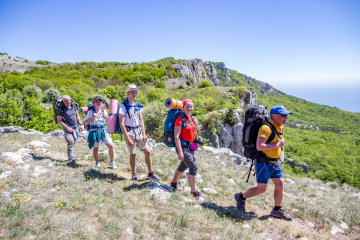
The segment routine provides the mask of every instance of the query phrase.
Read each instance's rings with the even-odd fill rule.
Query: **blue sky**
[[[47,60],[55,62],[106,61],[135,62],[147,62],[170,56],[180,59],[198,58],[211,61],[225,62],[227,67],[268,83],[279,89],[291,89],[299,86],[332,87],[339,85],[352,87],[360,85],[360,0],[298,0],[212,1],[165,1],[160,0],[128,1],[82,1],[56,0],[50,1],[38,0],[0,0],[0,52],[6,52],[12,56],[19,56],[31,60]]]

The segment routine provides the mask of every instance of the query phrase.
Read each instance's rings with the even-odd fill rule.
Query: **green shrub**
[[[5,94],[1,94],[0,97],[0,126],[7,126],[16,125],[20,126],[23,122],[22,101],[18,98],[14,98],[11,93],[7,93]]]
[[[207,80],[201,80],[198,86],[200,88],[204,88],[211,87],[212,86],[211,82],[210,82]]]
[[[152,88],[146,93],[146,97],[148,100],[148,102],[156,101],[159,102],[164,102],[165,100],[168,96],[165,90],[161,88]]]
[[[166,119],[167,111],[163,104],[160,102],[154,102],[156,101],[152,102],[147,106],[145,108],[142,114],[143,117],[147,135],[154,139],[158,142],[161,142],[162,140],[164,123]]]
[[[163,78],[159,79],[158,78],[155,82],[155,87],[158,88],[166,89],[167,85],[166,87],[165,79]]]
[[[218,132],[218,126],[221,120],[221,116],[219,113],[215,112],[213,113],[209,113],[208,115],[202,116],[199,117],[199,121],[206,129],[210,130],[212,134],[216,134],[214,133]]]
[[[224,117],[223,123],[224,122],[226,124],[230,124],[228,125],[233,126],[237,123],[236,122],[233,116],[234,112],[235,109],[233,108],[229,108]]]
[[[127,96],[125,91],[125,87],[123,87],[119,85],[114,86],[110,85],[98,91],[98,93],[103,95],[110,99],[116,99],[120,101],[118,102],[122,102],[123,100],[127,98]]]
[[[40,131],[44,133],[48,133],[48,132],[60,129],[60,125],[56,124],[54,120],[54,117],[53,108],[48,109],[44,107],[41,106],[39,101],[33,97],[25,97],[23,105],[25,107],[23,108],[24,114],[24,120],[25,120],[22,125],[26,130],[30,129],[34,129]]]
[[[243,99],[247,96],[246,95],[249,91],[246,87],[242,86],[239,86],[234,89],[229,90],[234,93],[234,95],[238,97],[239,99]]]
[[[51,64],[51,62],[43,60],[39,60],[35,62],[37,63],[35,64],[47,65]]]
[[[27,85],[29,86],[25,86],[22,90],[23,95],[24,97],[26,96],[31,97],[40,98],[40,97],[42,93],[41,89],[38,87],[34,85]]]
[[[48,103],[55,103],[56,98],[61,95],[60,91],[56,89],[51,87],[52,88],[47,89],[44,93],[43,100],[43,102]]]
[[[0,93],[1,95],[4,91],[5,90],[4,85],[4,81],[1,77],[0,79]]]

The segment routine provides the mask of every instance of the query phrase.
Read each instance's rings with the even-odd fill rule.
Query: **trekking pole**
[[[249,172],[246,172],[244,176],[243,175],[243,179],[248,173],[248,175],[246,183],[248,183],[251,173],[252,168],[254,164],[254,160],[252,158],[251,163],[251,165],[248,171]]]

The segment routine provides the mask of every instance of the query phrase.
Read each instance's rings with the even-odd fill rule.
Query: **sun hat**
[[[127,86],[126,93],[130,92],[131,91],[137,91],[138,90],[135,84],[131,84]]]

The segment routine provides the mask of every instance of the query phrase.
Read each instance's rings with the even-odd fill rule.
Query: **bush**
[[[146,128],[146,132],[149,137],[154,138],[157,142],[161,142],[162,140],[164,123],[166,119],[167,111],[165,107],[164,107],[162,103],[153,101],[155,102],[150,103],[144,110],[142,114],[144,122]]]
[[[22,124],[23,120],[22,103],[20,99],[15,99],[17,98],[12,97],[11,93],[6,93],[8,94],[1,94],[0,97],[0,126],[5,126],[18,125],[18,126]]]
[[[166,86],[165,80],[166,79],[162,78],[155,81],[155,87],[158,88],[166,89],[167,85]]]
[[[31,129],[33,129],[46,133],[60,129],[60,125],[56,124],[54,120],[54,117],[53,108],[47,109],[46,108],[41,106],[39,101],[33,97],[25,97],[23,105],[25,107],[23,108],[24,114],[24,120],[25,120],[22,125],[26,130]]]
[[[4,82],[2,78],[0,78],[0,94],[2,94],[4,92],[5,88],[4,87],[4,83],[2,82]]]
[[[106,87],[98,91],[98,92],[101,96],[105,96],[110,99],[116,99],[120,101],[118,102],[122,102],[125,99],[127,98],[126,91],[125,93],[125,88],[120,86],[121,85],[117,85],[115,86],[110,85]]]
[[[168,95],[167,94],[165,90],[161,88],[152,88],[147,92],[146,97],[147,98],[149,102],[157,101],[158,102],[164,102]]]
[[[203,88],[210,87],[212,86],[212,82],[211,84],[208,80],[201,80],[198,86],[199,88]]]
[[[211,113],[207,114],[209,115],[201,116],[199,117],[199,121],[206,129],[210,130],[212,134],[215,134],[218,130],[218,126],[220,122],[221,118],[221,116],[219,113],[215,112]]]
[[[26,96],[31,97],[40,98],[40,97],[42,93],[41,89],[38,87],[34,85],[29,85],[25,86],[22,90],[22,92],[24,97]]]
[[[240,99],[244,99],[246,96],[246,95],[249,91],[246,87],[242,86],[239,86],[234,89],[229,90],[234,93],[234,95]]]
[[[61,95],[60,91],[56,89],[51,87],[52,88],[47,89],[44,93],[43,100],[43,102],[48,103],[55,103],[56,98]]]
[[[230,124],[228,125],[233,126],[237,123],[236,122],[233,116],[234,114],[234,110],[236,109],[232,108],[229,108],[224,117],[224,123],[226,124]]]
[[[43,60],[39,60],[35,62],[37,63],[35,64],[47,65],[51,64],[51,62]]]

